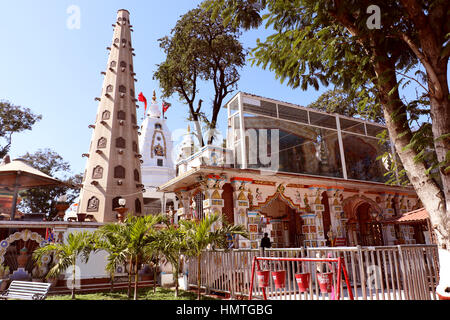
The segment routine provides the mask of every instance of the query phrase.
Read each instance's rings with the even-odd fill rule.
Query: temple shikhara
[[[85,155],[88,159],[80,198],[79,213],[83,212],[93,215],[96,221],[103,222],[111,222],[116,221],[116,213],[114,209],[119,207],[119,199],[125,199],[127,208],[135,214],[139,215],[143,214],[143,207],[141,167],[141,156],[139,152],[138,128],[136,112],[135,75],[133,64],[134,51],[131,40],[131,25],[128,11],[120,9],[115,26],[113,39],[107,64],[101,94],[95,122],[91,127],[93,131],[89,152]]]
[[[175,177],[175,170],[173,160],[173,145],[172,136],[157,100],[156,93],[153,91],[153,96],[149,110],[146,110],[141,132],[139,139],[139,149],[142,150],[142,162],[141,166],[142,176],[142,182],[145,189],[144,196],[144,214],[156,214],[173,210],[177,208],[177,201],[174,193],[166,193],[156,190],[160,185]]]

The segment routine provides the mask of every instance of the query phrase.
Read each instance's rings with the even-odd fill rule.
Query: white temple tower
[[[157,188],[175,177],[175,170],[172,157],[173,143],[170,131],[166,123],[166,119],[163,119],[160,106],[158,105],[155,92],[153,92],[153,97],[142,125],[142,134],[139,138],[139,146],[142,151],[142,163],[141,167],[142,175],[142,181],[145,187],[144,200],[144,208],[145,214],[155,214],[168,211],[170,206],[177,208],[175,197],[173,193],[166,194],[156,191]]]
[[[93,215],[98,222],[117,222],[117,213],[113,210],[119,207],[119,199],[125,199],[129,212],[140,216],[143,212],[143,204],[140,159],[138,140],[138,128],[136,115],[135,74],[133,68],[133,49],[131,39],[132,26],[130,25],[129,12],[122,9],[117,12],[117,21],[114,25],[114,34],[106,69],[103,73],[104,79],[101,98],[96,98],[99,102],[95,124],[89,126],[94,129],[90,146],[89,153],[84,155],[88,158],[78,209],[78,213],[85,213]]]

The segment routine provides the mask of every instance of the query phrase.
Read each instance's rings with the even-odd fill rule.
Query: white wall
[[[108,255],[105,251],[101,251],[96,253],[91,253],[89,260],[87,264],[81,262],[81,258],[77,260],[77,267],[79,267],[79,274],[76,275],[76,278],[81,279],[105,278],[109,278],[109,274],[105,270]],[[64,235],[64,241],[70,233],[87,231],[89,232],[93,232],[97,229],[93,228],[68,228],[67,232]],[[66,272],[65,278],[71,277],[71,268]],[[76,272],[78,273],[78,269]]]

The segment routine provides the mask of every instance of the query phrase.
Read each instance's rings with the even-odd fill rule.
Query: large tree
[[[58,153],[49,149],[41,149],[32,154],[27,153],[21,157],[25,160],[33,167],[50,176],[65,182],[65,186],[60,186],[54,187],[52,186],[29,189],[21,192],[19,197],[23,198],[19,209],[26,213],[44,213],[48,214],[48,218],[52,219],[57,213],[55,206],[60,196],[67,195],[67,203],[72,203],[79,195],[79,188],[76,186],[82,183],[82,174],[70,175],[70,164],[63,159]]]
[[[347,90],[359,90],[369,98],[372,94],[382,108],[388,132],[413,187],[428,212],[440,246],[442,255],[449,255],[450,241],[450,101],[448,81],[448,61],[450,54],[450,13],[448,0],[399,0],[395,1],[335,0],[207,0],[203,6],[213,11],[213,18],[219,16],[227,23],[248,29],[260,26],[263,22],[275,32],[264,41],[259,41],[253,51],[253,60],[256,64],[274,71],[277,77],[286,81],[290,87],[306,89],[311,85],[318,89],[320,83],[338,85]],[[406,101],[400,91],[405,84],[414,84],[420,93],[419,99]],[[430,114],[431,123],[426,123],[417,128],[413,126],[417,119],[417,112]],[[431,140],[436,161],[430,163],[429,150],[421,141],[424,137]],[[418,108],[418,102],[413,100],[421,100],[427,108]],[[450,279],[444,280],[440,280],[450,288]],[[436,170],[440,179],[434,178],[431,173]]]
[[[42,115],[36,115],[32,113],[30,109],[14,105],[7,101],[0,101],[0,141],[5,140],[4,145],[0,145],[0,158],[2,158],[9,152],[12,142],[12,135],[26,130],[31,130],[32,126],[38,121],[42,119]]]
[[[160,39],[160,46],[166,55],[166,60],[159,65],[153,77],[158,80],[163,91],[163,97],[169,98],[176,93],[180,100],[188,106],[189,110],[188,120],[194,121],[196,128],[196,133],[200,146],[204,146],[202,127],[202,121],[212,133],[216,128],[218,116],[223,104],[225,97],[235,90],[240,77],[239,69],[245,65],[245,51],[238,39],[240,34],[238,29],[230,25],[225,26],[221,20],[212,21],[210,17],[211,13],[197,7],[182,16],[169,36]],[[210,117],[202,109],[203,100],[198,98],[200,81],[211,83],[214,89],[212,98],[211,113]],[[207,144],[212,143],[213,139],[212,134],[208,139]]]
[[[290,87],[306,89],[311,85],[318,88],[320,83],[324,85],[332,84],[340,86],[347,90],[360,90],[368,99],[372,93],[382,109],[390,137],[413,186],[430,215],[440,243],[444,247],[450,246],[448,209],[450,205],[450,109],[447,67],[450,50],[448,35],[450,31],[450,14],[448,1],[442,0],[427,1],[411,0],[389,1],[361,1],[339,0],[331,1],[295,0],[291,1],[273,0],[208,0],[203,6],[214,11],[213,18],[219,16],[233,25],[251,29],[264,23],[276,31],[263,42],[259,41],[253,51],[253,60],[256,64],[274,71],[280,80],[286,80]],[[429,102],[428,112],[431,116],[431,130],[437,163],[431,164],[425,160],[418,141],[428,127],[415,130],[411,122],[416,120],[412,104],[401,97],[401,87],[407,83],[415,83],[423,92],[420,98]],[[439,170],[440,183],[431,177],[430,172],[433,167]],[[419,74],[426,79],[423,85]]]

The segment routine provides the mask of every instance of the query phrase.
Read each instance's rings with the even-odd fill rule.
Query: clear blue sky
[[[125,1],[115,0],[17,0],[0,2],[2,17],[0,61],[0,98],[31,109],[34,113],[41,114],[44,118],[29,131],[14,135],[11,156],[15,158],[28,152],[32,153],[41,148],[49,148],[59,153],[72,166],[72,173],[82,173],[87,160],[80,155],[88,151],[92,130],[87,128],[95,119],[98,103],[93,99],[100,95],[103,78],[99,72],[105,71],[108,53],[106,47],[110,46],[117,10],[123,8],[130,11],[134,31],[132,40],[136,55],[133,61],[137,75],[136,93],[143,92],[149,99],[154,89],[160,95],[159,85],[152,77],[157,65],[165,59],[156,39],[169,34],[179,17],[199,4],[200,0],[129,0]],[[318,92],[311,88],[306,92],[299,89],[293,90],[275,79],[274,74],[249,65],[242,70],[238,90],[303,105],[313,102],[325,88]],[[174,130],[186,127],[186,108],[173,96],[172,107],[167,113],[169,129]],[[262,29],[244,33],[241,40],[246,48],[254,47],[258,37],[264,39],[268,32]],[[67,10],[72,4],[80,7],[80,29],[69,29],[66,24],[69,17]],[[200,97],[205,101],[204,109],[212,96],[208,86],[200,88]],[[226,110],[222,110],[220,129],[226,125]],[[142,118],[144,109],[140,107],[138,117]]]

